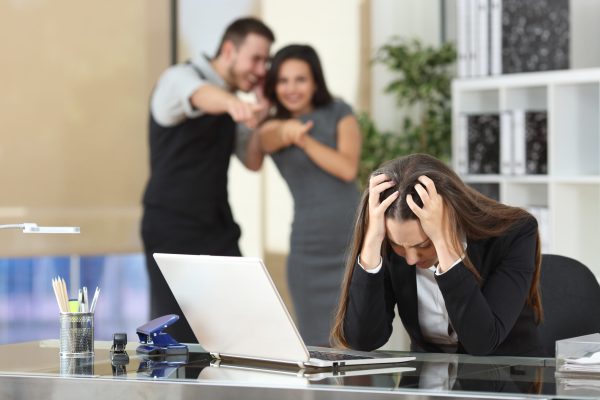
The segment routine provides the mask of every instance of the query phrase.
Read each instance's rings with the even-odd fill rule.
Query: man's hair
[[[218,57],[221,53],[223,46],[226,41],[231,41],[238,48],[249,34],[256,34],[265,38],[271,42],[275,42],[275,37],[271,29],[258,19],[253,17],[244,17],[246,18],[241,18],[234,21],[227,27],[223,35],[216,54],[215,57]]]

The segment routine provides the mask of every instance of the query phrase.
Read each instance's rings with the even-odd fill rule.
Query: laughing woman
[[[263,150],[270,154],[291,192],[294,202],[294,214],[287,267],[288,282],[301,335],[309,345],[329,345],[329,335],[343,274],[344,255],[349,241],[353,217],[359,198],[356,182],[361,146],[361,136],[358,123],[350,107],[342,101],[332,97],[327,88],[318,55],[312,47],[305,45],[291,45],[280,49],[274,57],[265,81],[265,94],[274,106],[274,116],[260,128]]]

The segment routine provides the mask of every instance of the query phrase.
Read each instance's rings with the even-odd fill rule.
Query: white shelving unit
[[[593,270],[597,278],[600,277],[600,68],[519,74],[492,77],[455,80],[452,85],[453,119],[453,168],[460,172],[460,162],[466,158],[466,139],[459,134],[459,116],[463,113],[499,113],[516,109],[546,110],[548,114],[548,175],[461,175],[464,181],[471,184],[490,183],[498,185],[500,202],[521,207],[547,207],[549,219],[547,233],[542,239],[549,242],[544,252],[564,255],[577,259]]]

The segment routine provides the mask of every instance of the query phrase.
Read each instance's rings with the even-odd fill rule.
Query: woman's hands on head
[[[396,191],[380,202],[380,194],[397,184],[384,174],[379,174],[370,176],[369,185],[368,208],[368,225],[367,225],[360,256],[361,265],[366,269],[371,269],[377,267],[380,261],[381,253],[381,247],[386,234],[385,221],[385,212],[390,205],[398,198],[399,192]]]
[[[419,196],[423,204],[422,208],[417,205],[411,194],[407,194],[406,201],[409,207],[418,218],[422,228],[425,233],[434,243],[442,239],[444,235],[444,228],[447,224],[445,220],[445,205],[443,199],[437,192],[434,182],[428,177],[423,175],[419,177],[419,183],[415,184],[415,189]]]
[[[422,201],[422,208],[416,203],[411,194],[406,195],[405,201],[410,208],[417,217],[423,231],[434,245],[439,265],[440,272],[445,272],[462,254],[461,249],[457,249],[453,242],[456,234],[451,226],[448,218],[447,207],[442,197],[437,191],[433,180],[426,176],[420,176],[414,189]],[[372,175],[369,181],[368,214],[368,221],[360,254],[360,263],[366,269],[371,269],[377,267],[381,259],[381,248],[386,235],[385,212],[392,203],[397,200],[399,194],[397,190],[381,201],[380,197],[383,192],[398,184],[384,174]]]
[[[406,195],[406,203],[418,218],[424,232],[429,238],[435,246],[440,267],[443,273],[448,268],[460,257],[461,253],[454,249],[453,240],[456,234],[451,226],[448,218],[447,207],[442,197],[437,191],[435,184],[429,177],[423,175],[418,178],[419,182],[415,185],[415,189],[423,204],[423,207],[419,207],[414,200],[411,194]]]

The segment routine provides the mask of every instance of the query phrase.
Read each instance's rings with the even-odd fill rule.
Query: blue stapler
[[[170,326],[178,320],[180,316],[173,314],[169,314],[152,320],[137,328],[136,332],[140,341],[140,345],[136,348],[136,352],[151,355],[163,354],[170,355],[188,355],[188,347],[175,341],[169,334],[162,330]]]

